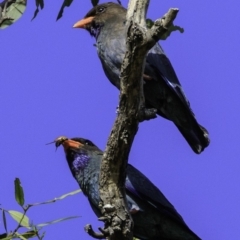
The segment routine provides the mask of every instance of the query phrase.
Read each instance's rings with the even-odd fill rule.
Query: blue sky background
[[[63,18],[56,23],[55,19],[63,1],[46,1],[45,8],[34,21],[30,22],[35,8],[34,1],[29,1],[27,9],[22,18],[10,27],[0,32],[1,47],[0,116],[1,147],[0,202],[3,208],[11,210],[21,210],[15,202],[13,183],[16,176],[20,178],[25,191],[26,204],[48,200],[79,188],[69,171],[62,149],[55,152],[54,145],[44,145],[61,135],[85,137],[90,139],[103,150],[116,116],[115,111],[118,101],[118,91],[108,81],[104,74],[94,46],[94,39],[85,31],[71,28],[73,24],[84,16],[91,7],[90,0],[74,1],[70,8],[65,9]],[[172,63],[199,122],[210,131],[211,145],[200,156],[194,153],[172,123],[160,118],[140,124],[139,130],[134,142],[129,161],[151,179],[161,190],[176,208],[192,230],[205,240],[240,239],[240,195],[239,186],[240,178],[239,113],[240,105],[239,28],[240,16],[237,11],[240,5],[238,0],[226,1],[179,1],[175,0],[161,1],[151,0],[148,17],[155,19],[162,16],[170,7],[178,7],[180,11],[174,23],[185,28],[185,34],[175,33],[167,40],[161,43]],[[54,204],[36,207],[30,210],[28,215],[36,224],[68,216],[80,215],[81,218],[46,227],[46,240],[59,239],[91,239],[82,228],[89,222],[96,228],[103,225],[96,218],[83,194],[81,193]],[[9,229],[14,230],[15,222],[8,217]],[[5,232],[0,219],[0,233]],[[128,1],[122,0],[123,5],[127,6]]]

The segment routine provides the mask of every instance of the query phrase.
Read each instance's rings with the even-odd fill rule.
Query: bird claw
[[[87,224],[84,228],[85,231],[92,237],[96,239],[104,239],[108,236],[108,232],[101,228],[99,228],[99,229],[101,233],[97,232],[95,232],[90,224]]]
[[[101,233],[106,237],[107,236],[109,236],[109,231],[105,229],[103,229],[100,227],[98,228]]]
[[[146,120],[150,120],[155,118],[157,117],[156,113],[157,115],[157,110],[153,108],[147,109],[149,108],[141,108],[138,115],[139,122],[142,122]]]

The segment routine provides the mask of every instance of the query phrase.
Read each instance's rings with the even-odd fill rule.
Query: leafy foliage
[[[26,8],[26,0],[6,0],[1,3],[0,4],[0,28],[3,29],[9,26],[19,19],[22,15],[24,12]]]
[[[24,194],[23,189],[21,185],[21,183],[19,179],[20,178],[16,178],[14,182],[15,188],[15,198],[19,205],[22,206],[24,205]]]
[[[6,209],[5,211],[10,214],[10,216],[20,224],[21,224],[21,226],[28,228],[30,227],[29,222],[29,218],[24,214],[20,212],[12,210],[7,211]]]
[[[7,228],[6,217],[5,211],[2,211],[2,214],[4,226],[5,231],[7,232]]]
[[[116,1],[121,5],[122,5],[121,1],[119,0]]]
[[[36,11],[35,9],[34,15],[32,19],[33,20],[37,15],[39,11],[39,6],[41,9],[41,11],[44,7],[44,0],[35,0],[36,4]]]
[[[58,20],[62,17],[64,10],[65,7],[69,7],[73,1],[74,0],[64,0],[64,1],[61,7],[56,20]]]
[[[98,4],[99,0],[91,0],[92,5],[95,6]]]
[[[39,239],[43,239],[45,233],[40,234],[40,230],[44,227],[49,225],[79,217],[80,216],[74,216],[62,218],[55,220],[35,225],[30,220],[26,214],[31,207],[33,207],[45,204],[53,203],[59,200],[62,200],[67,197],[70,196],[74,195],[82,191],[79,189],[63,195],[57,198],[43,202],[31,204],[24,206],[24,192],[19,178],[16,178],[14,182],[15,190],[15,199],[18,204],[22,207],[23,212],[21,212],[13,210],[8,210],[1,208],[0,209],[2,212],[2,216],[4,228],[6,232],[4,234],[0,234],[0,239],[5,240],[10,240],[14,238],[22,239],[25,240],[33,237],[37,237]],[[7,227],[7,222],[6,213],[8,213],[18,224],[14,231],[12,231],[8,232]],[[26,232],[20,233],[19,232],[20,227],[21,228],[26,228],[27,230]]]

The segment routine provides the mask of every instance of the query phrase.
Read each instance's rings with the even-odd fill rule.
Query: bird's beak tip
[[[83,18],[83,19],[77,22],[73,25],[73,28],[84,28],[82,29],[86,28],[86,25],[91,23],[93,21],[94,17],[86,17],[88,18]]]
[[[73,25],[73,28],[85,28],[85,20],[83,20],[85,19],[81,20],[77,22]]]

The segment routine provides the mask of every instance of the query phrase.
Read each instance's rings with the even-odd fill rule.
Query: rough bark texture
[[[99,188],[101,201],[100,206],[103,216],[100,220],[105,222],[104,234],[107,239],[116,240],[128,240],[133,238],[133,222],[125,204],[125,193],[124,189],[125,175],[125,170],[130,150],[136,133],[137,133],[140,116],[142,113],[142,107],[144,104],[144,99],[142,83],[142,75],[144,67],[146,54],[151,47],[155,44],[166,31],[177,15],[178,9],[170,9],[166,15],[161,19],[157,20],[151,29],[146,28],[145,18],[149,2],[149,0],[130,0],[127,15],[127,23],[128,29],[126,38],[127,44],[127,49],[121,70],[121,82],[120,95],[119,112],[111,132],[103,158],[101,168]]]

